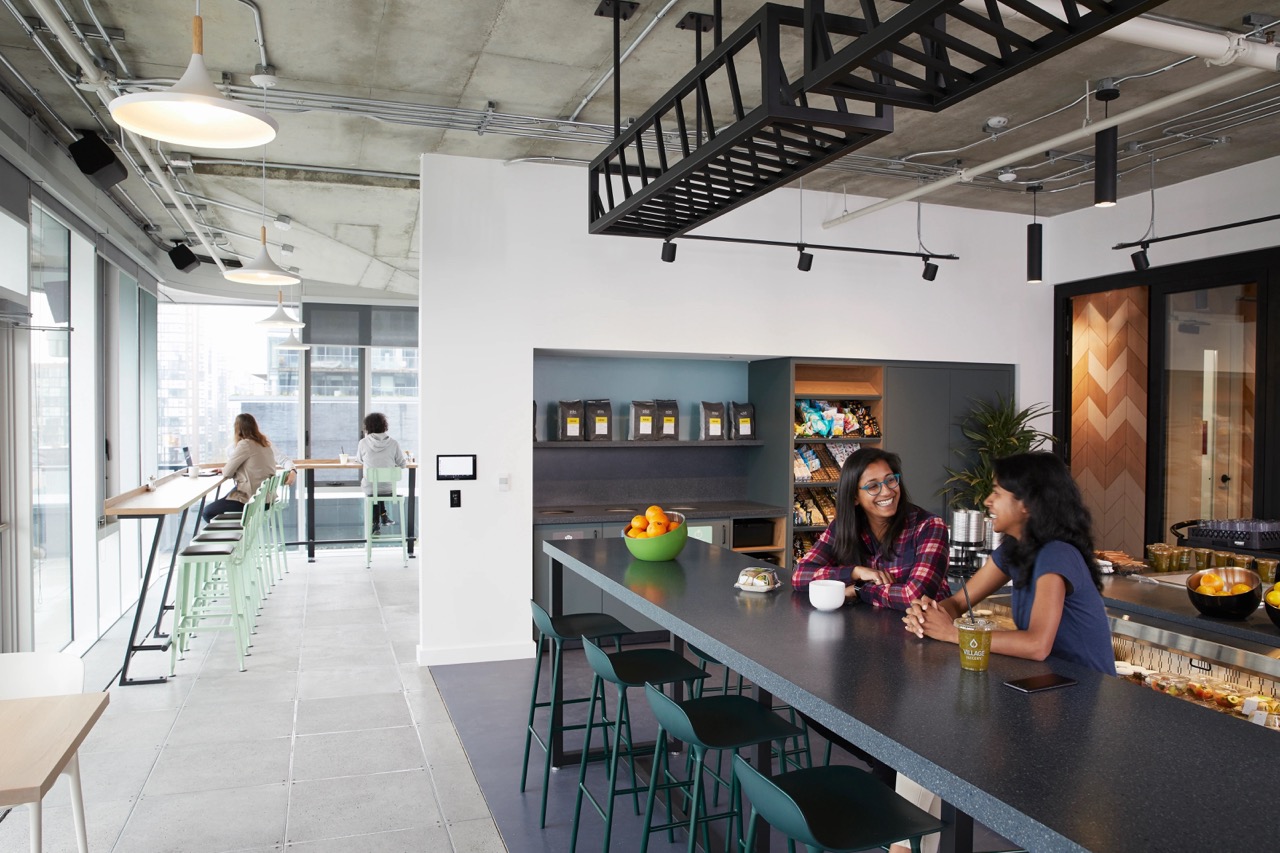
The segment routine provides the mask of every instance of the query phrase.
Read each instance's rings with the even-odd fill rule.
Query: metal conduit
[[[75,39],[74,35],[52,8],[48,0],[29,0],[33,8],[58,39],[61,46],[81,68],[87,82],[95,85],[95,92],[104,105],[109,101],[108,88],[104,74],[93,62],[93,58]],[[130,130],[124,132],[140,154],[174,204],[177,212],[188,225],[208,252],[220,271],[225,272],[225,266],[209,241],[189,214],[168,177],[144,142]]]
[[[637,37],[618,58],[619,65],[626,60],[642,41],[647,37],[657,24],[679,0],[669,0]],[[613,68],[610,67],[587,94],[568,119],[571,122],[575,121],[590,101],[613,76]]]
[[[1089,125],[1022,149],[972,168],[963,169],[956,174],[913,190],[823,222],[823,228],[827,229],[895,205],[904,201],[910,201],[956,183],[971,181],[974,177],[1018,162],[1031,154],[1058,147],[1095,135],[1098,131],[1130,121],[1242,81],[1260,73],[1260,69],[1251,67],[1240,69],[1122,113],[1113,115]]]

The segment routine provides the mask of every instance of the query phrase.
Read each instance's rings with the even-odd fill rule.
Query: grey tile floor
[[[294,552],[288,575],[274,588],[263,609],[246,673],[239,672],[232,637],[224,634],[200,635],[167,684],[115,686],[129,625],[118,626],[87,655],[86,690],[109,687],[110,705],[79,752],[90,847],[96,853],[222,853],[226,851],[368,852],[497,853],[506,849],[430,672],[414,662],[418,633],[418,564],[402,569],[396,553],[375,554],[373,570],[365,570],[362,551],[322,551],[313,565]],[[44,850],[53,853],[76,850],[66,780],[60,780],[44,801]],[[19,806],[0,819],[0,853],[29,849],[28,812]],[[167,673],[168,653],[146,652],[134,656],[131,677]]]

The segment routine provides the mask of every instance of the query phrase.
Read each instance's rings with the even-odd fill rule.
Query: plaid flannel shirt
[[[904,528],[894,544],[894,558],[884,558],[879,545],[865,528],[861,532],[863,550],[870,555],[869,568],[887,571],[894,582],[888,585],[861,584],[858,598],[874,606],[905,610],[915,599],[926,595],[937,601],[951,595],[946,579],[949,544],[945,523],[937,516],[913,506],[909,510]],[[803,591],[812,580],[833,579],[851,584],[854,565],[839,565],[834,562],[834,522],[821,535],[810,552],[798,562],[792,577],[793,588]],[[914,545],[914,562],[907,563],[903,556],[912,550]]]

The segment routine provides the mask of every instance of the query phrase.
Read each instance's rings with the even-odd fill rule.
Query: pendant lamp
[[[306,327],[304,323],[290,315],[283,307],[283,294],[281,289],[278,293],[278,307],[272,314],[262,320],[257,321],[256,325],[267,327],[295,329]]]
[[[237,269],[228,269],[224,271],[224,278],[229,281],[250,284],[272,286],[283,286],[301,283],[300,277],[278,266],[271,257],[267,247],[266,211],[265,197],[266,189],[266,161],[264,144],[262,155],[262,182],[260,242],[259,252],[253,260]],[[263,90],[264,110],[266,103],[266,86]]]
[[[272,259],[268,251],[265,224],[260,230],[261,243],[258,253],[252,261],[238,268],[228,269],[224,272],[224,278],[229,281],[248,284],[272,286],[280,286],[296,284],[302,281],[300,277],[278,266]]]
[[[212,85],[210,75],[203,58],[203,28],[197,1],[197,13],[193,20],[193,52],[188,67],[178,82],[166,91],[132,93],[113,99],[108,106],[113,119],[123,128],[149,138],[178,145],[201,148],[232,149],[262,145],[275,139],[279,124],[265,112],[230,100]]]
[[[1033,222],[1027,226],[1026,266],[1028,283],[1043,283],[1042,264],[1043,226],[1036,221],[1037,215],[1036,201],[1038,192],[1043,189],[1042,185],[1037,184],[1026,188],[1032,194],[1033,202]]]
[[[311,347],[307,344],[301,342],[298,338],[295,330],[291,329],[287,338],[275,347],[279,350],[298,351],[309,351]]]

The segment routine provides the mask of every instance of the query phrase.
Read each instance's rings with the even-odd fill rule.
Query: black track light
[[[1135,271],[1141,272],[1147,270],[1150,266],[1150,262],[1147,254],[1148,244],[1143,242],[1141,249],[1131,255],[1131,261]]]
[[[675,261],[677,253],[677,245],[669,241],[664,241],[661,252],[661,260],[667,263],[671,263]]]
[[[1043,283],[1042,266],[1043,226],[1036,221],[1038,192],[1042,190],[1042,185],[1029,186],[1027,191],[1032,193],[1033,201],[1033,223],[1029,224],[1027,228],[1026,261],[1027,277],[1027,283]]]
[[[813,263],[813,255],[805,251],[803,245],[797,246],[799,253],[797,265],[797,269],[804,272],[810,271]]]
[[[922,273],[922,278],[927,281],[934,281],[938,272],[938,266],[930,260],[927,256],[924,260],[924,265]]]

